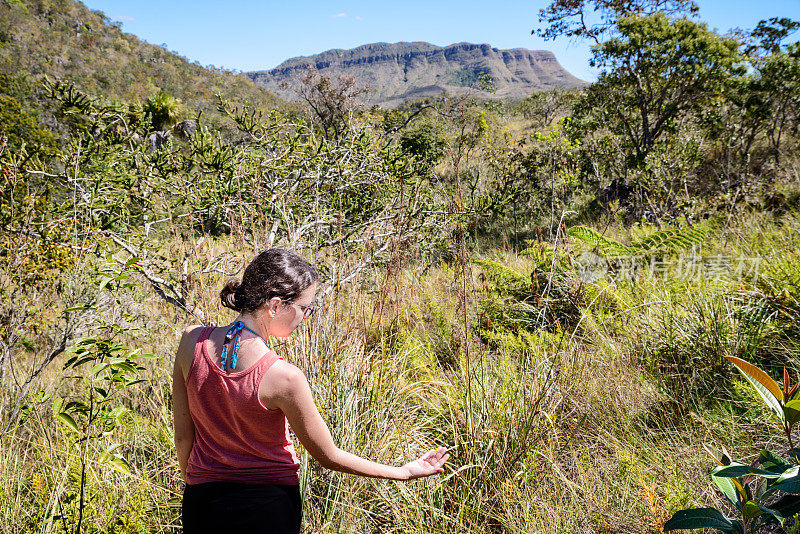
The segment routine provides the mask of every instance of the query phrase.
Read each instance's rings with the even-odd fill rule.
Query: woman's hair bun
[[[291,302],[298,298],[302,292],[318,279],[318,274],[315,268],[300,256],[290,250],[274,248],[263,251],[254,258],[244,270],[241,281],[234,279],[229,280],[220,292],[221,301],[224,306],[241,313],[253,313],[273,298],[277,298],[284,302]]]
[[[224,286],[220,293],[220,297],[222,305],[238,312],[242,311],[241,305],[237,302],[236,293],[242,283],[235,279],[231,279]]]

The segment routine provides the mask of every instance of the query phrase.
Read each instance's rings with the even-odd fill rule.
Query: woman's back
[[[288,338],[315,310],[314,300],[318,275],[314,267],[290,250],[270,249],[260,253],[245,269],[241,281],[229,280],[220,293],[221,304],[240,313],[228,330],[190,327],[185,330],[178,347],[173,375],[173,408],[176,448],[181,471],[187,482],[183,498],[182,516],[185,534],[212,532],[237,532],[281,534],[299,534],[302,515],[297,459],[288,434],[287,420],[305,450],[324,467],[365,476],[405,480],[441,473],[448,457],[445,449],[435,449],[400,467],[376,463],[339,449],[315,404],[310,386],[301,370],[282,360],[272,351],[264,352],[257,338]],[[243,329],[255,336],[238,342]]]
[[[186,381],[189,410],[195,426],[195,437],[186,472],[187,483],[194,484],[217,481],[231,481],[258,484],[299,484],[299,465],[288,431],[288,424],[283,412],[266,408],[259,398],[259,387],[266,372],[280,357],[270,349],[258,358],[244,358],[241,364],[253,361],[251,365],[237,365],[234,372],[223,371],[217,363],[221,359],[208,337],[214,331],[213,326],[200,331]]]

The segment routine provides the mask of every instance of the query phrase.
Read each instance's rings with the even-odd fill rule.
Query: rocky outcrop
[[[569,74],[558,62],[552,52],[522,49],[500,50],[485,44],[462,43],[441,47],[422,42],[404,43],[370,43],[350,50],[330,50],[314,56],[289,59],[274,69],[248,73],[249,77],[259,86],[288,100],[297,99],[295,89],[309,66],[334,79],[343,74],[353,76],[359,85],[371,88],[364,99],[368,103],[391,107],[407,99],[431,96],[445,92],[456,94],[477,90],[479,73],[487,73],[493,78],[497,89],[495,95],[484,92],[483,96],[499,98],[525,98],[535,91],[556,88],[575,88],[585,86],[585,82]]]

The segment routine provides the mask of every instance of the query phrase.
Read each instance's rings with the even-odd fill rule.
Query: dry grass
[[[482,290],[477,266],[464,289],[453,268],[443,264],[422,273],[412,264],[388,272],[376,270],[329,296],[323,310],[292,339],[274,348],[305,371],[339,446],[372,459],[398,464],[437,444],[452,448],[452,459],[444,476],[408,483],[378,481],[323,471],[302,451],[306,532],[657,532],[673,511],[692,504],[722,505],[708,482],[709,462],[700,451],[701,441],[721,442],[736,454],[746,454],[770,436],[745,388],[719,382],[714,399],[677,394],[653,370],[665,353],[688,354],[702,346],[687,336],[664,337],[665,320],[689,329],[698,319],[692,306],[735,305],[725,284],[701,287],[658,280],[589,288],[578,328],[554,333],[531,332],[529,346],[484,344],[475,329],[480,299],[497,298]],[[137,328],[121,341],[155,355],[141,374],[144,382],[121,393],[119,402],[131,410],[113,433],[91,440],[86,532],[178,532],[181,484],[172,445],[169,405],[171,358],[179,332],[189,319],[140,285],[104,313],[127,312]],[[72,384],[62,378],[63,355],[44,370],[27,397],[19,424],[0,439],[0,533],[71,531],[75,516],[78,460],[73,435],[53,419],[50,397],[68,394]],[[771,257],[797,246],[798,219],[790,215],[777,223],[754,218],[730,227],[712,246]],[[252,252],[234,238],[191,243],[175,239],[161,251],[171,257],[186,257],[198,268],[214,258],[234,259]],[[43,327],[32,349],[15,353],[14,372],[2,385],[5,422],[15,402],[16,383],[46,354],[47,330]],[[213,273],[193,277],[188,294],[222,325],[232,318],[216,301],[225,274]],[[135,469],[128,475],[98,461],[101,451],[115,442]],[[521,273],[530,273],[533,260],[501,252],[498,259]],[[718,320],[735,335],[742,327],[727,311]],[[60,306],[64,295],[43,293],[39,298]],[[54,322],[52,311],[34,315],[44,325]],[[467,326],[458,305],[465,296]],[[736,349],[728,338],[721,350]]]

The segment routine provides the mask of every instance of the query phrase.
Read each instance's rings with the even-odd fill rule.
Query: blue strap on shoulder
[[[231,364],[230,369],[234,369],[238,360],[238,353],[240,342],[240,335],[242,330],[247,330],[255,335],[264,342],[268,350],[269,347],[266,341],[257,333],[248,327],[241,321],[235,321],[226,333],[221,355],[221,366],[224,372],[228,372],[227,363],[227,359],[228,343],[233,339],[233,350],[231,356]]]

